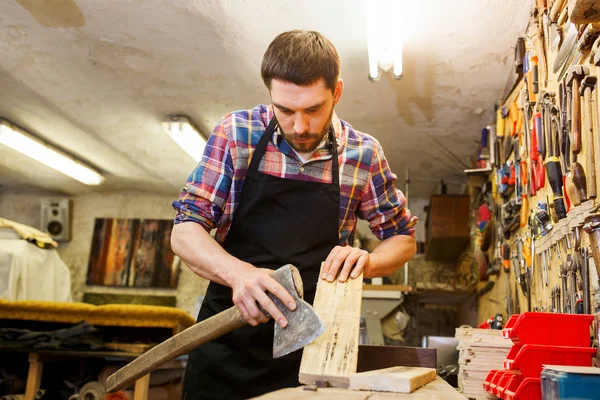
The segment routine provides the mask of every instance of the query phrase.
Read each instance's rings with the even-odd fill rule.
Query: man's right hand
[[[249,264],[247,264],[236,270],[231,276],[230,283],[233,293],[233,301],[243,317],[250,325],[256,326],[269,320],[259,308],[258,303],[282,328],[286,327],[288,322],[284,315],[266,293],[267,291],[273,294],[278,298],[291,310],[296,309],[296,304],[293,298],[283,286],[269,275],[274,271],[267,269],[257,268]]]

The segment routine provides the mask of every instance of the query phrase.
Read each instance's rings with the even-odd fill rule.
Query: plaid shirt
[[[185,187],[181,190],[179,200],[172,202],[177,214],[174,222],[194,221],[200,224],[208,231],[217,228],[215,237],[220,244],[225,240],[237,207],[245,178],[255,148],[274,114],[272,106],[259,105],[251,110],[237,111],[229,114],[217,125],[208,141],[201,161],[189,177]],[[338,119],[334,112],[332,121],[337,139],[340,181],[339,244],[353,244],[357,217],[369,221],[372,232],[381,240],[397,234],[414,236],[414,229],[410,211],[405,206],[406,200],[403,194],[393,186],[396,176],[391,171],[378,141],[371,136],[355,130],[347,122]],[[289,179],[331,183],[332,169],[332,155],[327,144],[318,149],[304,164],[295,152],[276,130],[267,146],[265,154],[260,163],[259,171],[274,176]]]

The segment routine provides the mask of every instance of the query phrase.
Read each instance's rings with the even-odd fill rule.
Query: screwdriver
[[[562,219],[566,217],[566,211],[563,194],[563,187],[562,170],[559,158],[555,156],[549,156],[544,162],[548,181],[552,189],[554,209],[558,219]]]
[[[502,255],[504,271],[508,274],[510,271],[510,246],[507,244],[503,244],[502,251]]]

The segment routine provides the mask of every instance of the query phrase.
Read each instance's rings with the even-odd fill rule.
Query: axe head
[[[315,312],[312,306],[302,299],[303,293],[303,286],[299,271],[295,266],[288,264],[273,272],[271,276],[281,284],[291,295],[296,303],[296,309],[292,311],[275,296],[269,293],[271,299],[281,311],[289,322],[286,328],[281,328],[276,322],[274,329],[273,352],[273,357],[278,358],[300,349],[312,342],[324,332],[325,326],[323,322]]]

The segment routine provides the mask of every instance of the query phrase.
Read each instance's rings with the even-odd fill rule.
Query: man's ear
[[[343,89],[343,80],[340,78],[336,84],[334,91],[334,105],[337,105],[342,95]]]

